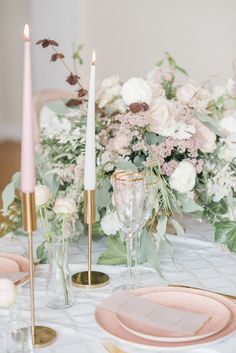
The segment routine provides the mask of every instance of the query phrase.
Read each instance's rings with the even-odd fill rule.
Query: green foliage
[[[144,230],[141,236],[141,241],[140,258],[140,262],[143,263],[147,262],[149,265],[159,272],[160,270],[160,258],[158,254],[156,248],[155,239],[151,237],[146,228]]]
[[[13,182],[10,182],[5,188],[2,193],[3,209],[4,213],[7,213],[8,209],[9,206],[13,203],[15,196],[15,187]]]
[[[117,265],[126,264],[127,260],[126,253],[126,247],[122,241],[118,236],[114,236],[116,237],[108,237],[107,240],[107,248],[101,255],[98,260],[98,264],[109,265]]]
[[[48,108],[54,112],[55,112],[55,115],[59,116],[57,117],[62,117],[67,113],[70,111],[65,104],[66,101],[62,100],[57,100],[59,101],[50,101],[45,104]]]
[[[45,241],[41,243],[36,250],[37,259],[38,259],[40,263],[46,263],[47,261],[47,253],[45,245],[46,242]]]
[[[212,131],[218,136],[221,137],[223,137],[220,126],[219,127],[218,121],[209,116],[204,114],[196,113],[197,118]]]
[[[118,169],[130,171],[137,171],[137,167],[130,161],[122,159],[121,159],[116,162],[115,167]]]
[[[179,236],[183,236],[184,234],[185,233],[183,228],[179,222],[172,218],[169,218],[169,219],[175,230],[177,235]]]
[[[156,233],[157,231],[156,236],[158,238],[163,239],[163,238],[166,233],[167,225],[167,221],[168,219],[166,215],[161,215],[159,219],[158,220],[157,226],[156,229]]]
[[[217,222],[214,224],[215,232],[215,239],[216,241],[227,245],[230,251],[235,252],[236,252],[236,222],[228,221],[224,221],[226,222]]]
[[[49,188],[53,195],[56,195],[58,191],[60,186],[60,182],[57,174],[53,173],[47,173],[49,174],[45,174],[43,178],[43,184],[47,186]]]
[[[165,139],[165,138],[161,136],[156,134],[157,133],[147,131],[146,133],[145,131],[145,139],[147,144],[150,145],[156,145],[164,141]]]
[[[203,207],[197,204],[194,200],[187,197],[187,195],[183,194],[178,194],[178,199],[182,207],[183,212],[190,213],[196,212],[199,211],[203,212],[204,211]]]
[[[218,98],[216,102],[216,107],[218,110],[222,110],[222,109],[224,105],[224,97],[222,96]]]
[[[170,67],[172,70],[176,70],[179,71],[185,75],[188,76],[188,74],[185,69],[184,69],[178,65],[177,64],[173,57],[167,52],[165,54]]]
[[[73,48],[72,58],[74,62],[79,63],[77,64],[81,65],[83,64],[83,60],[81,56],[81,52],[84,47],[84,44],[82,44],[78,45],[79,46]]]

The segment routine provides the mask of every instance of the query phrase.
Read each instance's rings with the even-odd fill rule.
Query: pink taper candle
[[[35,188],[35,166],[34,145],[33,122],[32,95],[31,63],[30,47],[29,34],[29,27],[26,23],[24,30],[24,70],[23,93],[23,105],[22,128],[21,153],[21,191],[25,193],[29,193],[34,192]]]

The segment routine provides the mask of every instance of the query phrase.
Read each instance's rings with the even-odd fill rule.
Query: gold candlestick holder
[[[57,336],[56,331],[49,327],[45,326],[41,326],[35,325],[35,311],[34,288],[34,273],[33,250],[33,238],[32,240],[33,233],[36,229],[36,223],[35,200],[35,194],[26,192],[27,193],[22,193],[22,201],[23,223],[23,228],[28,234],[29,263],[30,265],[30,298],[31,320],[31,329],[32,343],[34,347],[45,347],[51,344],[55,341]]]
[[[102,272],[96,271],[92,271],[92,225],[95,221],[95,190],[84,190],[84,223],[88,225],[88,271],[78,272],[80,273],[75,273],[72,277],[72,282],[74,286],[84,288],[97,288],[105,286],[109,283],[109,276]]]

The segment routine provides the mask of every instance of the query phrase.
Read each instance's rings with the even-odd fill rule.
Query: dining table
[[[127,353],[162,352],[161,348],[138,347],[111,336],[99,327],[94,316],[96,306],[113,293],[113,289],[125,281],[120,274],[124,270],[124,266],[112,266],[98,265],[97,262],[100,255],[105,249],[106,243],[106,237],[93,242],[93,269],[107,273],[110,278],[110,283],[102,288],[88,289],[73,287],[74,303],[69,309],[51,309],[46,306],[46,284],[47,264],[38,264],[35,268],[35,298],[36,322],[45,324],[55,329],[57,333],[57,340],[48,347],[34,349],[41,353],[105,353],[106,350],[102,343],[105,339],[110,341]],[[215,242],[213,230],[209,224],[197,221],[192,218],[187,218],[182,221],[186,230],[184,236],[178,236],[170,234],[165,235],[171,244],[172,255],[161,245],[157,254],[160,259],[160,271],[154,275],[141,281],[141,286],[150,287],[165,286],[169,284],[176,284],[192,286],[217,292],[230,294],[236,296],[236,254],[230,252],[221,244]],[[87,254],[88,248],[86,235],[82,234],[76,240],[71,242],[69,248],[69,265],[71,274],[87,269]],[[185,347],[174,351],[197,353],[236,353],[236,333],[218,342],[192,348]],[[8,234],[0,239],[0,252],[5,252],[21,254],[27,254],[28,248],[27,237]],[[17,301],[22,319],[30,320],[30,303],[29,282],[20,287],[17,294]],[[9,318],[5,310],[0,309],[0,326],[4,326]],[[35,250],[42,240],[42,235],[40,231],[33,235],[34,248]],[[2,329],[0,329],[0,352],[4,352],[3,344]],[[149,266],[144,263],[144,267]]]

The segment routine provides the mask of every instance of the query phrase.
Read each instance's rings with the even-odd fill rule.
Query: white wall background
[[[85,79],[88,75],[92,49],[96,48],[97,58],[97,79],[100,80],[107,76],[118,73],[123,80],[131,76],[143,76],[162,56],[167,49],[176,59],[179,64],[186,68],[192,78],[200,82],[211,75],[232,76],[232,61],[236,56],[236,0],[230,0],[0,0],[0,34],[2,46],[0,58],[1,62],[0,69],[1,78],[0,89],[0,113],[1,131],[9,122],[19,128],[21,117],[21,105],[22,57],[23,53],[22,32],[23,24],[28,18],[31,26],[33,44],[36,40],[46,37],[59,41],[62,51],[70,58],[73,41],[87,45],[83,51],[83,57],[85,61],[80,73]],[[62,88],[71,89],[65,82],[66,73],[60,63],[50,63],[50,49],[43,49],[33,45],[32,51],[33,57],[33,83],[35,91],[48,88]]]

